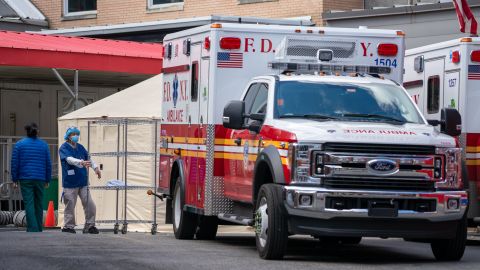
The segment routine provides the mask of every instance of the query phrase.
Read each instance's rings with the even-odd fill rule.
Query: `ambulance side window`
[[[245,113],[249,113],[251,109],[256,95],[257,95],[259,86],[261,84],[257,83],[253,83],[249,88],[246,95],[244,99],[245,105]]]
[[[266,113],[266,109],[268,94],[268,85],[264,84],[261,84],[259,88],[258,93],[256,96],[251,109],[250,113],[264,114]]]
[[[197,61],[196,61],[192,63],[191,82],[191,91],[190,95],[191,97],[191,101],[194,102],[198,100],[198,66],[199,66]]]
[[[250,110],[246,112],[248,113],[246,114],[265,114],[266,112],[268,93],[268,85],[264,84],[260,84],[256,95]],[[250,124],[255,120],[247,119],[246,124],[248,125]]]
[[[433,114],[438,112],[439,110],[440,98],[440,77],[437,75],[433,76],[428,77],[427,91],[427,111],[429,114]]]

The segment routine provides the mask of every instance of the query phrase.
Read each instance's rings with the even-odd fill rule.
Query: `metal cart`
[[[116,180],[121,178],[120,172],[122,164],[124,166],[123,171],[123,177],[124,186],[89,186],[89,190],[116,191],[115,212],[115,220],[97,220],[96,223],[114,223],[113,232],[118,235],[120,224],[122,222],[121,234],[127,234],[128,223],[152,223],[151,234],[156,234],[157,230],[157,199],[154,195],[153,204],[153,220],[137,220],[127,219],[127,203],[129,190],[140,190],[157,189],[158,163],[159,152],[158,151],[158,141],[159,121],[155,119],[151,120],[123,119],[103,119],[88,121],[88,136],[87,140],[88,148],[90,150],[91,128],[94,125],[103,126],[107,125],[112,126],[117,126],[117,138],[116,151],[112,152],[94,152],[89,155],[93,157],[116,157]],[[154,186],[136,186],[128,185],[128,158],[138,156],[153,156],[153,182]],[[128,128],[133,125],[141,125],[150,126],[154,129],[153,134],[153,147],[152,152],[133,152],[128,150]],[[119,218],[119,209],[120,201],[119,199],[120,191],[124,191],[123,212],[123,217]],[[119,161],[123,158],[123,164]]]

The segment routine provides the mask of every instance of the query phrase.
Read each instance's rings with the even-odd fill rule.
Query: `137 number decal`
[[[455,78],[451,79],[448,80],[449,87],[455,87],[457,79]]]
[[[377,67],[378,66],[396,67],[395,68],[397,67],[397,61],[396,59],[392,59],[378,58],[374,60]]]

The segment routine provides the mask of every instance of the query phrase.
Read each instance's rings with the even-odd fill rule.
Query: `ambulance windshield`
[[[412,123],[425,124],[408,95],[399,86],[374,83],[329,83],[305,81],[284,81],[279,83],[278,89],[276,93],[275,118],[305,118],[325,120],[332,119],[346,121],[355,121],[386,122],[395,124]]]

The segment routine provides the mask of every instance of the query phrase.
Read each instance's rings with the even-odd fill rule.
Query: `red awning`
[[[115,72],[139,74],[157,74],[161,73],[162,67],[163,49],[161,44],[97,39],[79,37],[59,36],[36,34],[20,32],[0,31],[0,66],[18,66],[52,68],[81,70]]]

